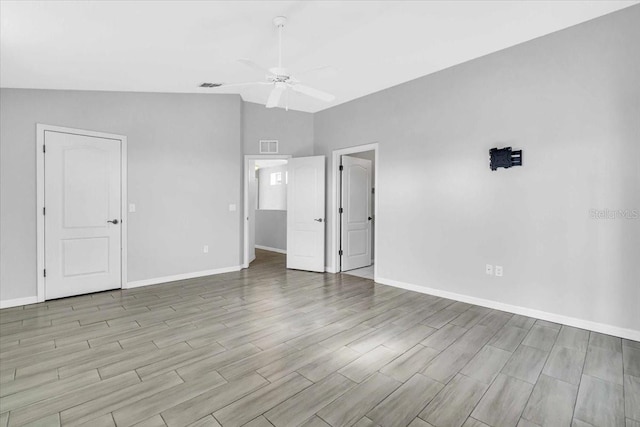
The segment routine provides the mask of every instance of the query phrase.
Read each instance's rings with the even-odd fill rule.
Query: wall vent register
[[[260,154],[277,154],[278,152],[278,140],[260,140],[259,143]]]

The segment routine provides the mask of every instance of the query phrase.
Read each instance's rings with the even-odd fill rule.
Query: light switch
[[[136,212],[136,205],[134,203],[130,203],[129,206],[129,211],[130,213],[135,212]]]
[[[230,204],[229,207],[229,211],[232,211],[230,212],[236,211],[236,205],[234,204]]]

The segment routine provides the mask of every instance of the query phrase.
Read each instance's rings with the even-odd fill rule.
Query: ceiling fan
[[[311,87],[301,84],[300,80],[291,75],[287,69],[282,66],[282,34],[287,18],[283,16],[279,16],[273,19],[274,25],[278,28],[279,42],[278,66],[267,69],[248,59],[240,59],[238,61],[251,68],[265,74],[265,81],[240,83],[222,84],[221,88],[237,86],[266,85],[271,85],[273,87],[266,103],[266,108],[273,108],[279,106],[283,94],[285,94],[286,101],[285,107],[288,111],[288,93],[289,89],[307,96],[327,102],[333,101],[335,96]],[[315,71],[330,67],[320,67],[306,72]]]

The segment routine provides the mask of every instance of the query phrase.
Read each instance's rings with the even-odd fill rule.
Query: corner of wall
[[[242,266],[244,262],[244,173],[244,162],[245,148],[244,144],[245,124],[245,102],[239,94],[238,96],[240,100],[239,105],[239,140],[238,138],[240,170],[238,196],[239,203],[237,204],[238,208],[238,231],[238,265]]]

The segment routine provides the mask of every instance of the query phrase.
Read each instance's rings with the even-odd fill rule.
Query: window
[[[270,174],[270,185],[281,185],[282,183],[282,172],[275,172]]]

